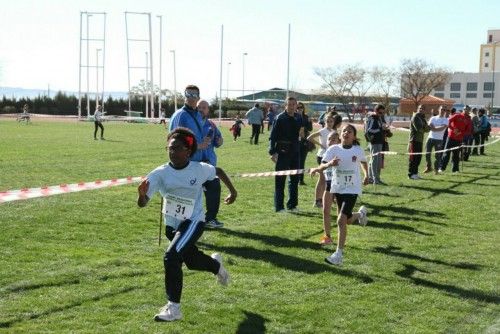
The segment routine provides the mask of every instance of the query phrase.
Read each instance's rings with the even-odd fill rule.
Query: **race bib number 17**
[[[189,219],[192,215],[194,208],[194,199],[181,197],[175,195],[169,194],[163,198],[166,200],[164,202],[163,213],[171,217],[182,220]]]

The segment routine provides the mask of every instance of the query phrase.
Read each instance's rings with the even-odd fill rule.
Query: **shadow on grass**
[[[329,265],[307,260],[292,256],[286,255],[270,250],[261,250],[249,247],[241,247],[217,246],[217,250],[243,258],[253,260],[265,261],[274,265],[277,267],[298,272],[310,274],[321,273],[327,271],[343,276],[356,279],[364,283],[372,283],[373,279],[369,276],[352,270],[344,269]],[[205,244],[202,246],[209,248],[212,246]]]
[[[441,194],[458,195],[464,195],[464,193],[459,191],[453,190],[449,188],[448,189],[444,188],[438,188],[426,187],[415,185],[405,185],[403,184],[399,186],[402,188],[408,188],[412,190],[416,190],[430,192],[433,194],[428,198],[433,197]],[[455,183],[456,182],[446,180],[448,181],[447,182]]]
[[[58,281],[44,282],[40,283],[20,282],[2,289],[5,292],[15,293],[20,292],[39,289],[42,288],[59,287],[67,285],[81,284],[81,278],[70,277],[63,280]],[[106,281],[112,279],[132,277],[143,276],[147,275],[149,273],[142,271],[135,271],[133,272],[111,273],[96,277],[97,280],[102,281]]]
[[[424,232],[423,232],[413,227],[405,225],[403,225],[392,223],[384,222],[386,223],[380,223],[370,219],[369,224],[368,223],[367,227],[371,228],[390,229],[409,232],[427,236],[432,236],[435,234]]]
[[[238,334],[262,334],[266,332],[265,323],[267,319],[258,314],[246,311],[242,311],[244,312],[246,318],[239,324],[237,329],[235,333]]]
[[[112,297],[135,290],[140,289],[140,287],[126,287],[114,292],[110,292],[99,295],[86,299],[79,300],[70,304],[51,308],[51,309],[45,311],[39,312],[26,312],[26,317],[18,317],[14,319],[5,321],[0,321],[0,328],[8,328],[14,325],[14,324],[29,320],[35,319],[55,313],[61,312],[73,308],[78,307],[85,303],[98,301],[103,299]]]
[[[224,234],[240,238],[256,240],[260,241],[272,246],[277,247],[299,248],[300,249],[310,248],[314,249],[320,249],[321,247],[318,243],[302,240],[293,240],[276,236],[265,235],[249,232],[243,232],[226,229],[219,229],[218,231]]]
[[[493,294],[488,294],[481,291],[475,290],[468,290],[464,289],[448,284],[442,284],[419,278],[413,277],[414,272],[422,272],[427,273],[426,271],[418,269],[417,267],[410,265],[404,264],[404,269],[396,272],[397,275],[403,278],[409,279],[411,281],[416,285],[422,286],[439,290],[458,297],[468,299],[472,299],[476,300],[480,302],[486,302],[496,304],[500,304],[500,296]]]
[[[432,263],[442,265],[448,266],[461,269],[480,270],[481,266],[476,264],[468,263],[450,263],[439,260],[435,260],[423,257],[409,253],[401,252],[401,247],[387,246],[385,247],[377,247],[373,248],[373,251],[391,256],[399,257],[408,259],[412,259],[424,262]]]
[[[363,194],[367,194],[377,196],[384,196],[389,197],[400,198],[401,196],[399,195],[386,193],[378,192],[367,190],[363,190]]]

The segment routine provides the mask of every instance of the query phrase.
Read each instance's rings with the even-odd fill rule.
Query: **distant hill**
[[[16,97],[17,99],[25,97],[30,98],[34,98],[40,96],[45,96],[48,94],[48,90],[36,89],[30,89],[15,87],[0,87],[0,97],[6,96],[8,98]],[[126,99],[129,95],[125,92],[105,92],[105,98],[111,95],[113,99],[119,99],[121,98]],[[69,96],[71,95],[78,96],[78,92],[66,91],[61,91]],[[50,90],[50,97],[54,97],[57,94],[58,90]]]

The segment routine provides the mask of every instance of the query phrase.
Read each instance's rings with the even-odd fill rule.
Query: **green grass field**
[[[222,205],[219,219],[225,223],[224,229],[206,231],[198,243],[207,253],[221,252],[233,282],[226,288],[219,286],[212,274],[184,269],[183,320],[175,323],[155,323],[152,317],[165,302],[162,257],[167,241],[158,246],[159,213],[160,199],[156,196],[147,208],[136,207],[136,185],[111,188],[0,204],[0,332],[11,333],[67,332],[78,333],[487,333],[500,333],[500,236],[498,203],[500,192],[500,143],[486,147],[487,156],[473,157],[460,174],[428,175],[421,181],[407,180],[407,156],[387,156],[383,178],[390,186],[367,186],[358,202],[369,207],[369,223],[367,227],[349,226],[343,267],[334,267],[323,262],[336,246],[322,247],[317,244],[322,233],[321,212],[312,207],[315,179],[306,176],[306,185],[299,188],[300,213],[279,215],[273,212],[274,178],[232,178],[240,196],[232,206]],[[64,123],[35,121],[31,126],[0,118],[0,191],[24,188],[143,175],[166,161],[165,130],[158,125],[105,123],[107,141],[94,141],[92,123]],[[245,127],[241,139],[234,143],[227,128],[222,129],[226,142],[218,151],[220,165],[230,175],[274,170],[267,154],[267,131],[258,146],[248,144],[249,128]],[[391,142],[391,150],[405,152],[407,133],[397,131]],[[315,155],[309,155],[307,167],[315,165]]]

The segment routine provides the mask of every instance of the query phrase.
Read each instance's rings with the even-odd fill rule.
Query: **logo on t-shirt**
[[[195,178],[196,179],[191,179],[190,181],[190,185],[194,185],[196,183],[197,179]]]
[[[357,160],[357,156],[352,156],[352,161],[354,164]]]

